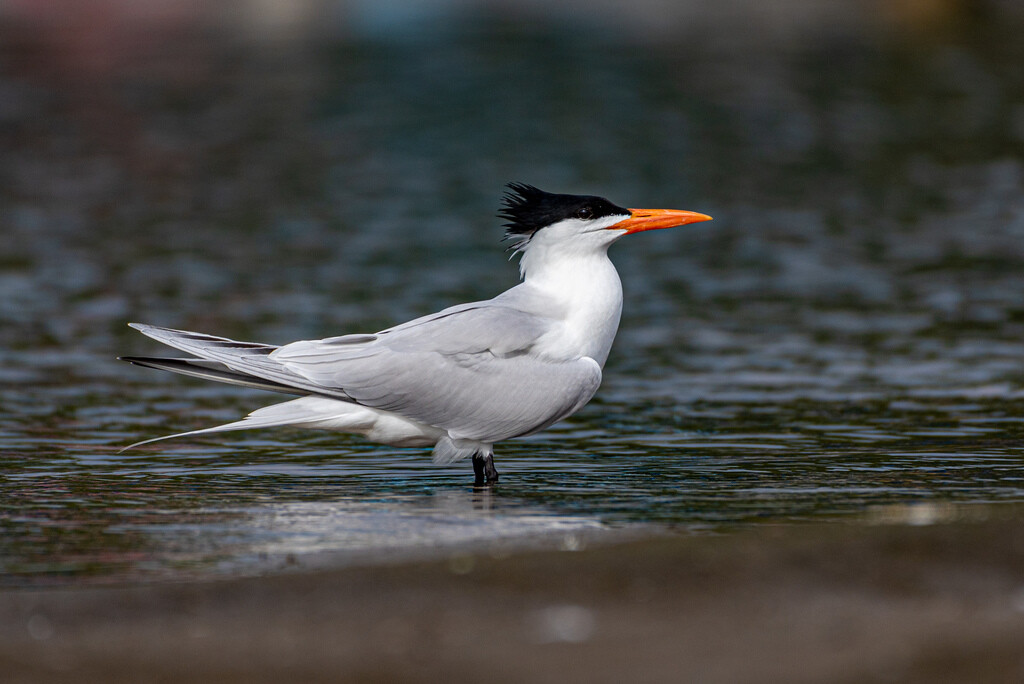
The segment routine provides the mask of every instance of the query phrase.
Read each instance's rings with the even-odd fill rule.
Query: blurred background
[[[204,4],[185,0],[3,0],[0,7],[0,546],[9,578],[178,572],[185,562],[208,569],[212,558],[257,558],[259,550],[374,548],[386,538],[432,544],[440,533],[419,523],[438,511],[461,511],[474,534],[536,533],[533,516],[583,527],[663,522],[684,528],[897,513],[901,506],[991,503],[1024,499],[1020,401],[1024,388],[1024,8],[1011,0],[855,0],[540,2],[529,0],[242,0]],[[517,282],[495,214],[504,184],[515,179],[553,191],[601,194],[621,205],[688,209],[712,214],[715,222],[633,238],[612,249],[626,288],[624,322],[597,401],[567,425],[507,445],[497,454],[503,485],[485,507],[463,498],[468,467],[434,468],[425,451],[373,447],[354,438],[301,432],[251,433],[116,453],[125,443],[230,420],[272,400],[267,395],[196,383],[116,363],[115,355],[164,353],[124,325],[132,320],[273,343],[376,329],[462,301],[489,297]],[[382,520],[339,514],[341,503],[399,516]]]

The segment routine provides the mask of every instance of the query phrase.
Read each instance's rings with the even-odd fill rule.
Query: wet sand
[[[1011,514],[981,522],[928,525],[766,527],[728,535],[657,538],[572,551],[519,552],[500,558],[459,554],[438,561],[285,573],[261,578],[109,588],[19,589],[0,592],[0,671],[4,682],[263,682],[268,681],[423,682],[861,682],[865,681],[1024,682],[1024,525],[1018,508]]]

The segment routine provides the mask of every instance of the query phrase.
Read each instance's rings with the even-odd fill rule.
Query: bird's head
[[[631,209],[618,206],[606,199],[597,196],[548,193],[530,185],[519,183],[510,183],[498,216],[507,220],[505,239],[511,241],[510,250],[525,253],[533,247],[542,245],[547,249],[556,249],[572,252],[601,250],[625,235],[643,231],[674,227],[696,222],[711,220],[710,216],[690,211],[657,209]]]

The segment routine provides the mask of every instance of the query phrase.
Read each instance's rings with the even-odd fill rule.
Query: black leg
[[[475,486],[493,485],[498,481],[499,475],[494,465],[493,458],[493,453],[489,453],[483,454],[477,451],[472,458],[475,476]]]
[[[475,476],[475,486],[483,486],[485,483],[485,459],[483,454],[478,452],[473,455],[472,460]]]
[[[488,453],[484,460],[485,475],[488,484],[493,484],[498,483],[499,475],[494,465],[493,453]]]

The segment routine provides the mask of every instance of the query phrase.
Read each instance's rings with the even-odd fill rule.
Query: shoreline
[[[829,523],[800,526],[766,526],[722,535],[670,536],[597,545],[577,551],[553,550],[510,551],[507,555],[458,553],[440,560],[295,571],[263,577],[111,587],[0,590],[0,666],[10,682],[346,681],[351,682],[408,681],[655,682],[862,681],[997,682],[1024,681],[1024,518],[1019,507],[991,508],[1011,513],[997,519],[924,525],[857,525]]]

